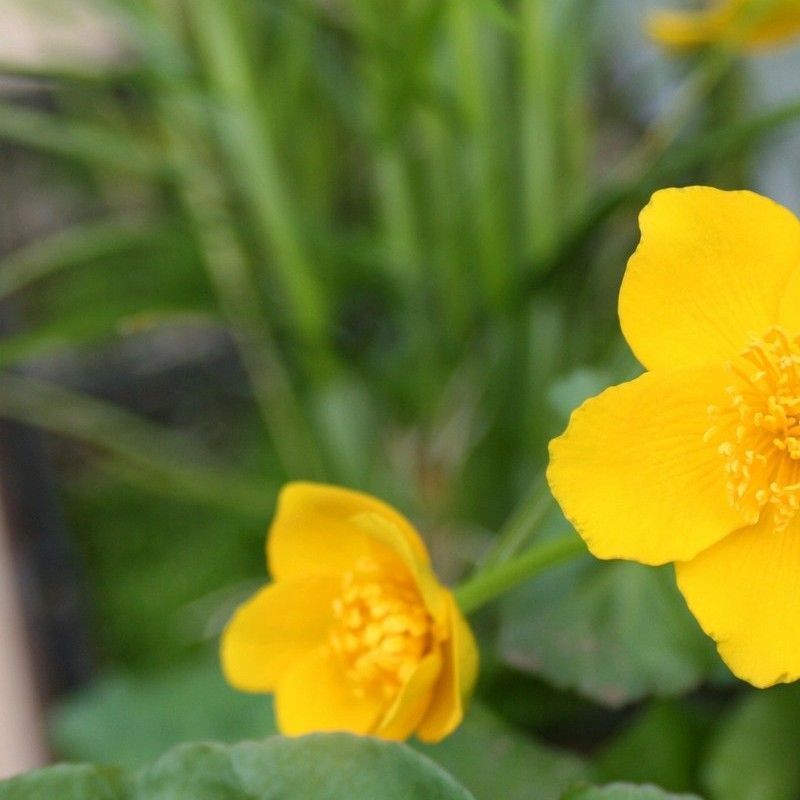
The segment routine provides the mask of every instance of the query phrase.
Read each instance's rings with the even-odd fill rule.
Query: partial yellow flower
[[[551,443],[548,477],[555,496],[596,557],[627,559],[654,565],[675,562],[678,586],[705,632],[716,640],[720,654],[735,674],[760,687],[800,678],[800,239],[800,221],[789,211],[759,194],[694,187],[658,191],[640,216],[641,242],[628,264],[620,293],[619,310],[623,333],[638,359],[649,371],[633,381],[609,389],[576,409],[566,432]]]
[[[707,0],[708,9],[693,12],[665,11],[653,13],[648,25],[651,36],[660,43],[670,47],[681,48],[694,47],[719,42],[726,42],[736,46],[751,47],[777,44],[790,39],[800,34],[800,0]]]
[[[267,556],[274,583],[265,587],[237,610],[222,636],[221,657],[226,679],[243,692],[274,693],[279,730],[290,736],[320,731],[343,731],[402,741],[415,733],[422,741],[437,742],[459,726],[477,675],[478,655],[473,636],[451,593],[435,578],[424,543],[408,520],[391,507],[370,496],[334,486],[309,483],[291,483],[282,490],[267,543]]]

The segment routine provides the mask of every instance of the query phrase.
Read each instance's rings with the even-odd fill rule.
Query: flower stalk
[[[463,614],[469,614],[517,586],[537,576],[549,568],[570,560],[586,552],[586,545],[572,533],[563,536],[538,543],[515,558],[481,572],[457,588],[454,593],[458,605]]]

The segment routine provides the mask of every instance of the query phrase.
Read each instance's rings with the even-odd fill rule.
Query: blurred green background
[[[58,632],[80,654],[66,679],[47,632],[39,630],[49,705],[52,743],[57,757],[137,765],[184,739],[261,737],[274,729],[268,699],[238,695],[224,686],[216,662],[216,638],[234,606],[265,580],[263,542],[278,487],[289,478],[312,478],[364,489],[393,503],[414,519],[430,544],[440,576],[454,583],[483,559],[499,532],[513,546],[566,530],[542,483],[547,443],[582,399],[639,371],[619,333],[615,310],[619,280],[637,239],[636,214],[657,187],[695,183],[760,190],[800,212],[800,47],[741,57],[716,51],[680,56],[659,51],[642,33],[648,3],[631,0],[181,0],[29,0],[4,3],[0,52],[0,417],[43,430],[65,525],[39,531],[48,575],[63,568],[79,601]],[[721,800],[789,800],[800,797],[800,693],[794,686],[755,693],[732,680],[682,604],[670,572],[586,559],[554,570],[475,618],[484,665],[475,710],[455,738],[429,751],[481,798],[548,800],[580,776],[647,781]]]

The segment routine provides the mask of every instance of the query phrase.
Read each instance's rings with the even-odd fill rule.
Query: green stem
[[[572,559],[586,552],[582,539],[572,534],[536,544],[518,557],[483,572],[456,588],[455,595],[459,608],[467,615],[520,584],[536,576],[548,568]]]
[[[521,502],[500,531],[495,544],[482,563],[482,570],[489,570],[512,559],[523,549],[537,529],[542,520],[553,507],[554,501],[549,489],[544,472],[534,482],[530,492]]]

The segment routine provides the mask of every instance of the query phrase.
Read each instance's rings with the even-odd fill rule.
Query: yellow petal
[[[405,569],[414,581],[428,611],[435,621],[440,621],[446,612],[443,595],[444,591],[430,568],[427,552],[423,550],[424,560],[419,557],[419,553],[409,540],[407,534],[393,521],[384,515],[368,512],[353,516],[352,525],[365,533],[372,549],[370,554],[382,561],[397,564],[391,569],[395,571]]]
[[[435,685],[439,678],[442,668],[442,656],[438,651],[434,651],[421,660],[394,702],[378,725],[374,735],[382,738],[401,741],[411,737],[430,706]]]
[[[800,34],[800,2],[796,0],[787,0],[773,13],[752,29],[747,38],[748,43],[755,45],[769,45],[796,37]]]
[[[790,278],[800,265],[800,223],[790,211],[766,198],[747,191],[725,192],[705,186],[658,191],[640,215],[641,242],[628,264],[620,292],[619,311],[623,333],[638,359],[649,369],[672,368],[727,361],[742,351],[750,334],[761,335],[777,323],[780,304]]]
[[[736,675],[760,688],[800,679],[800,519],[778,533],[766,522],[737,531],[688,562],[675,564],[679,588],[704,631],[716,641],[721,657]]]
[[[772,44],[795,36],[800,30],[800,4],[795,0],[780,0],[758,4],[752,0],[723,0],[710,9],[697,12],[660,12],[652,15],[648,25],[649,32],[653,39],[669,47],[684,48],[718,42],[728,42],[735,45],[759,45]]]
[[[340,577],[335,575],[313,575],[278,583],[265,587],[239,608],[228,624],[222,636],[221,653],[223,671],[229,683],[241,691],[272,692],[286,671],[324,641],[332,620],[332,604],[340,589]]]
[[[468,700],[472,693],[477,678],[479,662],[479,654],[471,629],[461,613],[451,593],[446,592],[450,629],[450,635],[442,646],[442,668],[439,680],[434,689],[432,701],[428,710],[417,729],[417,736],[421,741],[435,743],[449,735],[462,721]]]
[[[654,40],[669,47],[692,47],[720,40],[733,26],[742,5],[742,0],[733,0],[733,2],[718,2],[714,8],[698,11],[663,11],[652,14],[648,21],[648,32]]]
[[[359,697],[352,690],[339,664],[327,647],[321,647],[309,654],[287,672],[278,685],[275,697],[277,724],[284,735],[297,736],[315,732],[347,732],[363,735],[372,733],[385,710],[385,701],[380,694],[370,694]]]
[[[729,379],[725,368],[717,366],[644,374],[633,381],[608,389],[576,410],[565,433],[551,442],[548,482],[562,509],[596,557],[627,559],[655,565],[689,558],[744,524],[727,499],[725,463],[713,444],[703,442],[711,423],[707,407],[725,398],[724,388]]]
[[[281,492],[275,517],[269,534],[267,547],[270,570],[275,580],[325,571],[341,573],[351,569],[359,558],[375,553],[375,541],[369,530],[357,522],[357,518],[372,515],[383,520],[396,531],[398,536],[420,563],[428,564],[427,551],[418,534],[408,520],[388,505],[368,495],[339,487],[310,483],[289,483]]]
[[[800,269],[797,269],[792,275],[788,283],[781,301],[779,316],[779,324],[788,332],[793,335],[800,332]]]

